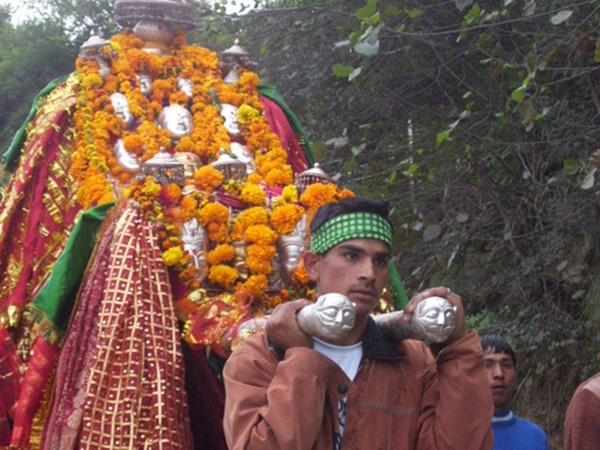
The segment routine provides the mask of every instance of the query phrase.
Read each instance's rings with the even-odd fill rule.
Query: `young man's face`
[[[510,355],[503,353],[495,353],[495,349],[489,348],[484,351],[485,367],[493,396],[495,413],[497,413],[508,410],[511,404],[514,390],[516,386],[517,379],[516,368]]]
[[[388,280],[388,271],[387,267],[390,257],[390,251],[386,244],[381,241],[370,239],[354,239],[342,243],[331,249],[324,256],[318,256],[311,253],[306,254],[304,261],[312,279],[316,282],[318,295],[335,292],[345,295],[356,305],[356,313],[357,319],[364,317],[375,307]]]

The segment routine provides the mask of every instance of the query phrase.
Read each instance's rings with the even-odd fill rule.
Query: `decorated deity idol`
[[[256,320],[290,297],[310,297],[310,284],[298,258],[306,245],[308,224],[319,206],[353,195],[335,185],[314,163],[308,142],[296,118],[273,89],[262,86],[247,53],[237,42],[220,57],[207,49],[186,43],[185,31],[194,27],[191,7],[180,0],[116,0],[116,21],[125,31],[107,41],[96,35],[82,46],[74,74],[51,82],[37,98],[33,114],[17,135],[4,158],[13,175],[0,208],[0,445],[46,449],[118,449],[123,448],[226,449],[221,430],[223,388],[211,366],[226,356],[224,341],[229,332],[247,319]]]

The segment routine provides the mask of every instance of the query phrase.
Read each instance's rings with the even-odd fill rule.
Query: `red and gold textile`
[[[72,402],[63,400],[54,407],[60,413],[47,430],[45,448],[112,449],[146,448],[151,449],[188,449],[192,447],[184,379],[184,367],[179,333],[167,271],[161,256],[158,236],[152,224],[144,219],[141,210],[130,203],[123,206],[114,227],[104,234],[81,292],[78,309],[58,368],[57,391],[61,396],[74,394]],[[54,432],[62,429],[69,444],[57,447],[52,443]],[[68,436],[70,432],[64,425],[79,433]]]
[[[21,158],[21,162],[13,176],[7,190],[7,196],[0,208],[0,313],[8,311],[10,306],[16,307],[20,310],[31,301],[49,273],[49,269],[61,252],[80,208],[75,202],[73,181],[69,174],[73,144],[70,123],[70,112],[76,100],[73,90],[74,78],[70,79],[46,97],[35,120],[31,125]]]

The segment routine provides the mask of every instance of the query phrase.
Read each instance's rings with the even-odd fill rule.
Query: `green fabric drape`
[[[285,102],[284,100],[274,87],[261,85],[258,89],[260,94],[278,104],[283,110],[297,135],[299,136],[301,145],[311,167],[316,163],[312,146],[304,129],[297,117]]]
[[[34,301],[34,307],[43,314],[45,320],[59,333],[65,333],[82,279],[95,245],[99,228],[115,203],[109,203],[94,208],[83,213],[70,235],[64,251],[57,261],[50,277]]]
[[[2,157],[3,162],[5,163],[10,170],[14,169],[20,158],[22,148],[27,136],[27,126],[31,123],[38,112],[41,101],[70,76],[69,74],[57,78],[48,83],[35,97],[32,103],[32,107],[25,121],[17,131],[14,136],[7,150]]]

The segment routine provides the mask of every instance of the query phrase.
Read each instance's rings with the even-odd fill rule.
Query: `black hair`
[[[509,342],[504,338],[498,335],[494,334],[489,334],[481,336],[481,344],[484,351],[491,349],[493,350],[493,353],[503,353],[509,355],[512,359],[515,366],[517,362],[516,360],[516,356]]]
[[[325,223],[338,216],[358,212],[364,212],[376,214],[387,220],[391,224],[389,220],[389,203],[385,201],[380,201],[356,197],[345,199],[335,204],[329,204],[321,207],[317,212],[311,224],[311,232],[313,233],[321,227]]]

